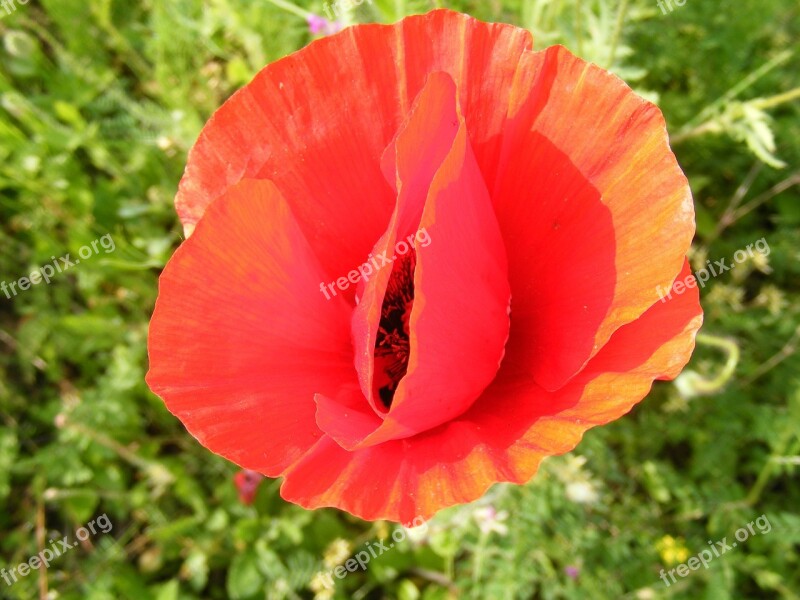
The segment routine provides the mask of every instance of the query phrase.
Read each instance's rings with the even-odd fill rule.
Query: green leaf
[[[263,588],[265,581],[261,574],[258,563],[258,559],[254,554],[247,552],[247,553],[236,555],[233,559],[228,574],[226,586],[230,600],[243,600],[255,595]]]

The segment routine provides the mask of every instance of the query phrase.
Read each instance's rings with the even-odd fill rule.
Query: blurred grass
[[[199,446],[144,386],[146,332],[160,269],[182,238],[171,203],[190,146],[210,113],[265,64],[307,44],[311,38],[303,19],[268,2],[237,0],[188,1],[41,0],[0,15],[0,280],[10,282],[109,233],[117,247],[10,299],[0,296],[0,568],[24,562],[48,540],[63,537],[104,512],[115,527],[52,562],[45,582],[38,570],[9,588],[0,580],[2,598],[50,597],[151,599],[329,597],[313,580],[334,540],[347,540],[351,551],[392,531],[386,524],[366,524],[331,509],[310,513],[279,500],[278,482],[264,481],[252,506],[240,503],[232,478],[237,469]],[[699,228],[692,259],[696,269],[765,237],[771,250],[765,265],[752,261],[711,281],[703,293],[707,333],[734,341],[742,354],[732,379],[713,395],[682,397],[673,384],[661,384],[631,415],[610,426],[592,431],[572,455],[549,460],[539,476],[521,489],[497,485],[483,503],[508,512],[507,532],[481,533],[487,517],[471,506],[445,511],[422,544],[405,542],[338,584],[337,598],[799,598],[800,486],[797,479],[800,448],[800,265],[800,103],[786,94],[800,86],[800,8],[794,0],[743,0],[730,5],[693,0],[665,15],[652,0],[504,0],[448,2],[373,0],[348,15],[352,21],[389,21],[441,5],[527,27],[535,33],[538,48],[557,42],[617,73],[662,107],[696,198]],[[667,589],[658,574],[763,514],[773,528]],[[689,368],[701,377],[714,378],[726,359],[716,348],[701,345]],[[300,8],[322,14],[322,2],[307,2]]]

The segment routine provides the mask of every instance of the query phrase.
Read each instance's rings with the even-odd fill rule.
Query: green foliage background
[[[351,22],[390,21],[441,5],[532,29],[540,48],[557,42],[615,72],[663,108],[678,158],[691,180],[699,216],[692,258],[696,269],[764,237],[771,253],[712,280],[702,293],[706,316],[701,344],[680,384],[658,384],[649,398],[623,420],[590,432],[572,455],[550,459],[527,487],[496,486],[478,505],[447,510],[430,524],[427,538],[402,543],[327,591],[313,578],[393,529],[386,523],[367,524],[335,510],[308,512],[280,500],[277,481],[263,481],[253,506],[241,503],[232,480],[237,468],[200,447],[145,387],[146,337],[160,270],[182,238],[171,202],[190,147],[209,114],[264,65],[311,42],[303,11],[323,12],[322,2],[288,3],[247,0],[32,0],[9,13],[0,8],[0,278],[9,282],[110,232],[116,245],[52,280],[0,302],[0,565],[10,569],[38,551],[45,539],[61,538],[101,514],[108,514],[114,529],[87,542],[9,587],[0,579],[0,597],[78,599],[425,598],[800,598],[800,357],[800,74],[800,5],[794,0],[689,1],[665,14],[653,0],[483,0],[477,1],[375,0],[346,15]],[[764,514],[773,527],[667,588],[658,575]],[[492,522],[485,508],[493,507],[501,521]]]

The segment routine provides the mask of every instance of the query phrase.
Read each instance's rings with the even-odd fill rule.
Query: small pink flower
[[[577,579],[578,576],[580,572],[578,568],[578,567],[570,565],[564,568],[564,573],[565,571],[566,575],[572,579]]]
[[[508,526],[502,522],[506,521],[509,515],[507,511],[503,510],[498,512],[493,506],[485,506],[474,509],[473,516],[476,521],[481,532],[485,534],[489,534],[495,532],[502,536],[508,534]]]
[[[310,32],[314,35],[330,35],[342,30],[342,24],[338,21],[330,21],[318,15],[311,14],[307,17],[307,21]]]

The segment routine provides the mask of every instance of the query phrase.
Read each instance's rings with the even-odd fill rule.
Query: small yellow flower
[[[669,535],[665,535],[656,543],[656,547],[664,564],[673,565],[685,562],[690,556],[689,550],[685,547],[683,538],[674,538]]]
[[[706,266],[708,255],[708,250],[703,247],[699,247],[692,245],[688,253],[693,273]]]
[[[348,541],[341,538],[337,538],[331,542],[324,552],[323,559],[325,566],[332,569],[344,563],[346,559],[350,557],[352,553],[352,549],[350,544]]]
[[[386,521],[376,521],[373,527],[375,532],[375,536],[379,539],[384,539],[390,535],[391,531],[389,526]]]
[[[309,585],[310,589],[315,593],[314,600],[330,600],[334,595],[334,587],[333,579],[330,573],[317,572],[313,577]]]
[[[753,254],[752,260],[756,269],[766,274],[770,274],[772,271],[767,255],[757,252]]]
[[[788,303],[784,294],[780,289],[773,285],[768,284],[761,288],[759,295],[754,300],[754,305],[766,307],[769,312],[774,316],[778,315],[784,310]]]
[[[743,308],[744,290],[740,287],[723,284],[717,284],[706,296],[707,303],[721,309],[727,309],[729,308],[735,312],[740,312]]]

